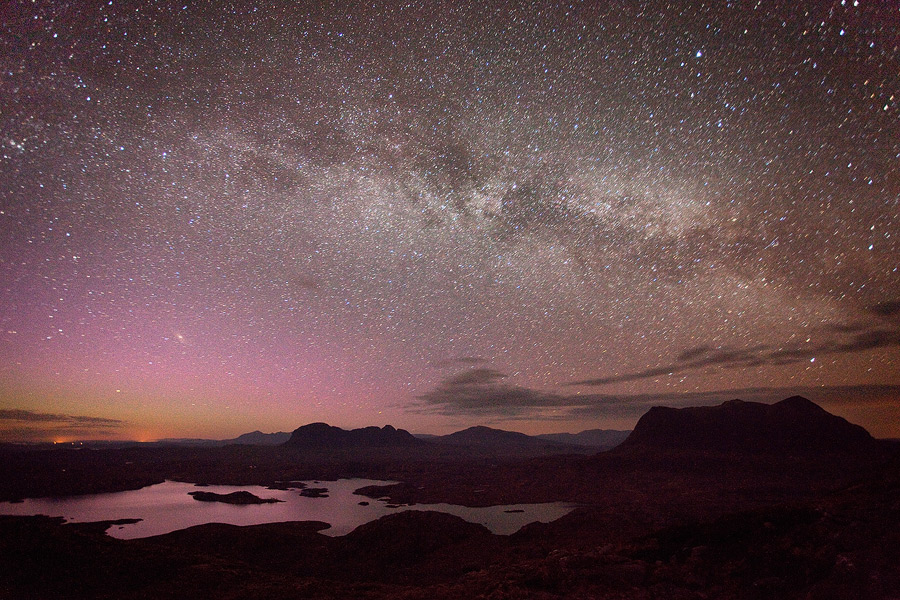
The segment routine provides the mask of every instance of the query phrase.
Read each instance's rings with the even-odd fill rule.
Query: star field
[[[533,432],[631,426],[648,404],[767,398],[796,389],[880,435],[900,436],[900,11],[892,4],[869,1],[665,3],[404,3],[12,2],[2,9],[0,68],[0,322],[0,432],[9,438],[37,436],[35,413],[59,417],[41,436],[226,437],[254,429],[288,430],[312,420],[352,427],[388,423],[418,431],[441,432],[481,422]]]

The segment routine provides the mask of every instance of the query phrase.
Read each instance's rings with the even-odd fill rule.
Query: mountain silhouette
[[[653,407],[640,418],[633,431],[620,447],[629,448],[687,449],[753,453],[766,452],[787,452],[797,454],[837,452],[861,452],[871,449],[876,442],[866,430],[826,411],[816,404],[800,396],[794,396],[771,405],[755,402],[732,400],[717,406],[692,407],[686,408]]]
[[[590,452],[585,447],[546,439],[521,433],[482,426],[475,426],[450,434],[428,438],[428,442],[469,456],[488,455],[498,457],[523,457]]]
[[[223,441],[229,444],[252,445],[268,445],[272,446],[282,444],[290,438],[291,434],[286,432],[264,433],[257,430],[252,432],[243,434],[233,439]]]
[[[292,432],[290,438],[282,445],[293,447],[339,448],[354,447],[377,447],[410,446],[422,443],[405,430],[395,428],[389,425],[380,428],[373,426],[350,430],[346,430],[323,423],[313,423],[300,427]]]
[[[545,440],[566,444],[603,450],[614,448],[625,440],[631,432],[629,431],[598,429],[590,429],[575,434],[569,433],[540,434],[534,437]]]
[[[544,446],[549,442],[522,433],[503,430],[482,426],[475,426],[447,435],[438,437],[433,440],[447,444],[485,446],[498,446],[523,445],[532,446],[537,445]]]

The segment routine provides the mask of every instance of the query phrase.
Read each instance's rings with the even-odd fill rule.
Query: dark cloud
[[[63,437],[67,439],[90,439],[94,437],[103,437],[111,431],[122,427],[126,422],[121,420],[102,417],[50,413],[19,409],[0,409],[0,440],[12,442],[39,442]]]
[[[811,360],[819,356],[838,354],[846,354],[881,348],[900,347],[900,328],[878,327],[861,328],[855,325],[835,324],[819,329],[825,336],[821,341],[780,348],[765,345],[759,345],[744,349],[724,347],[716,349],[705,346],[690,348],[679,353],[675,361],[669,364],[620,375],[595,378],[573,382],[568,385],[600,386],[615,383],[630,382],[712,366],[730,369],[754,367],[787,365]]]
[[[667,366],[652,368],[622,375],[597,378],[573,382],[569,385],[583,385],[600,386],[615,383],[635,381],[662,375],[672,374],[685,368],[678,365],[667,365]]]
[[[456,376],[442,382],[433,390],[419,397],[420,403],[416,408],[421,412],[430,412],[452,416],[507,419],[578,420],[637,419],[653,406],[679,407],[713,405],[734,399],[770,403],[795,395],[802,395],[820,403],[834,407],[871,406],[886,402],[895,402],[900,395],[900,385],[874,385],[763,387],[731,389],[702,392],[684,392],[633,394],[581,394],[563,395],[543,392],[518,386],[503,385],[495,379],[472,376],[466,381],[482,381],[482,383],[462,383],[463,377]]]
[[[599,386],[608,384],[634,381],[691,370],[713,365],[729,368],[743,366],[751,366],[762,363],[762,357],[766,351],[771,351],[768,347],[760,345],[745,349],[722,348],[714,349],[704,346],[686,350],[678,355],[676,362],[670,364],[616,376],[611,376],[573,382],[568,385],[582,385]]]
[[[476,368],[453,375],[445,379],[434,389],[418,397],[419,403],[414,407],[417,411],[449,415],[460,415],[486,417],[497,416],[511,417],[534,412],[546,407],[563,406],[567,403],[566,397],[507,384],[502,381],[507,375],[495,370],[486,368]]]
[[[504,373],[488,368],[477,368],[454,375],[445,380],[445,384],[450,387],[486,386],[493,385],[506,377]]]
[[[835,344],[832,351],[836,353],[851,352],[856,352],[870,349],[900,346],[900,329],[872,329],[855,334],[850,341]]]
[[[49,422],[58,421],[64,418],[62,415],[51,414],[47,413],[36,413],[31,411],[16,409],[0,409],[0,420],[9,420],[33,422]]]
[[[57,423],[64,426],[118,427],[124,424],[124,421],[109,418],[75,415],[69,415],[37,412],[20,409],[0,409],[0,421],[16,421],[34,423]]]
[[[480,365],[487,362],[485,358],[462,356],[464,357],[459,357],[434,361],[428,364],[431,366],[437,368],[450,368]]]
[[[870,307],[869,311],[873,314],[882,317],[894,317],[900,315],[900,300],[894,300],[892,301],[887,301],[875,304],[874,306]]]
[[[837,333],[841,334],[846,333],[854,333],[865,330],[869,327],[865,323],[829,323],[821,326],[820,330],[830,333]]]
[[[684,350],[678,355],[676,360],[681,362],[695,359],[708,354],[715,349],[706,345]]]

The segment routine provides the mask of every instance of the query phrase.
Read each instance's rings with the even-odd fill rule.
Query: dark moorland
[[[500,536],[451,515],[413,510],[384,517],[337,538],[319,533],[327,525],[314,522],[279,523],[242,527],[212,523],[146,539],[119,540],[104,535],[109,523],[69,524],[50,517],[0,517],[0,598],[460,598],[786,598],[811,599],[900,598],[900,449],[796,396],[772,405],[734,401],[715,407],[649,410],[621,446],[592,454],[561,439],[541,439],[482,428],[424,440],[389,426],[347,431],[321,424],[300,427],[281,445],[168,446],[161,445],[90,449],[0,446],[0,500],[134,489],[169,479],[198,483],[276,486],[299,480],[364,477],[402,482],[359,490],[361,495],[401,503],[447,502],[475,506],[553,501],[576,502],[580,507],[554,523],[529,525],[511,536]]]

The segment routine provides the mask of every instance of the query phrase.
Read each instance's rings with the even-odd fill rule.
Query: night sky
[[[417,432],[444,433],[479,423],[532,433],[630,427],[649,406],[709,404],[732,398],[773,402],[798,392],[881,436],[900,436],[900,9],[895,2],[707,2],[463,3],[10,1],[0,10],[0,439],[231,437],[250,430],[289,430],[315,420],[345,427],[391,424]]]

